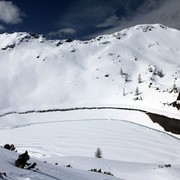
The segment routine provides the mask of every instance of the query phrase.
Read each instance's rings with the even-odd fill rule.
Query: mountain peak
[[[42,42],[44,38],[42,37],[44,36],[36,34],[24,32],[15,32],[11,34],[7,33],[5,33],[0,35],[0,48],[3,50],[14,48],[15,46],[20,44],[22,42],[27,42],[32,39],[38,39],[40,43],[41,42]]]
[[[147,32],[151,32],[156,31],[158,32],[162,30],[166,30],[169,28],[161,24],[142,24],[140,25],[132,26],[132,27],[124,29],[120,31],[118,31],[112,34],[106,35],[100,35],[95,38],[96,41],[105,40],[113,38],[118,39],[122,39],[128,36],[128,35],[132,35],[138,32],[138,33]]]
[[[161,24],[140,24],[142,25],[137,25],[130,28],[137,30],[142,30],[143,32],[152,31],[158,29],[162,29],[167,30],[165,29],[169,28]]]

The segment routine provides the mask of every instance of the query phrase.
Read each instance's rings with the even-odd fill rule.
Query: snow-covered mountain
[[[163,109],[170,108],[164,105],[164,103],[170,103],[176,100],[180,82],[180,63],[179,59],[180,55],[180,31],[169,28],[159,24],[153,25],[138,25],[110,35],[100,36],[89,41],[70,40],[62,40],[50,41],[38,35],[25,33],[1,34],[0,37],[0,100],[1,98],[0,107],[1,111],[7,112],[11,110],[25,110],[87,106],[109,106],[113,105],[122,107],[131,105],[137,107],[146,108]]]
[[[14,166],[14,162],[18,154],[0,148],[0,175],[5,179],[21,180],[40,179],[85,180],[89,179],[98,180],[122,179],[133,180],[139,179],[156,180],[178,180],[180,176],[180,156],[179,135],[167,134],[161,126],[152,122],[146,111],[173,117],[179,120],[179,111],[169,104],[179,99],[180,83],[180,31],[166,27],[160,24],[150,25],[145,25],[138,25],[110,35],[104,35],[88,41],[69,40],[47,40],[41,35],[25,33],[1,34],[0,39],[0,145],[11,143],[15,144],[19,153],[27,150],[37,163],[38,172],[20,169]],[[110,172],[115,176],[111,176],[87,171],[94,168],[100,169],[104,172]],[[94,158],[94,152],[99,146],[103,153],[103,159]],[[73,168],[65,168],[69,163]],[[3,172],[7,173],[7,177],[1,174]],[[44,160],[52,164],[43,163]],[[137,111],[128,111],[133,109]]]

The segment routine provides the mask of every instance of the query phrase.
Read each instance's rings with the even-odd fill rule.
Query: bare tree
[[[95,157],[98,158],[102,158],[102,150],[98,147],[95,153]]]

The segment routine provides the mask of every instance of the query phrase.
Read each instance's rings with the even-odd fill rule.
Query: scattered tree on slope
[[[95,157],[98,158],[102,158],[102,150],[98,147],[95,153]]]

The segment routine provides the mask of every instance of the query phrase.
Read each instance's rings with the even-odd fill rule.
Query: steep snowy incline
[[[180,60],[180,32],[158,24],[153,25],[138,25],[111,35],[100,36],[89,41],[65,40],[49,41],[38,35],[24,33],[4,34],[0,35],[0,100],[0,111],[2,112],[26,110],[68,107],[87,106],[109,106],[113,105],[118,106],[126,106],[131,105],[139,108],[143,107],[152,108],[165,111],[168,110],[177,113],[176,109],[163,105],[172,102],[176,100],[180,82]]]

